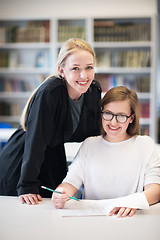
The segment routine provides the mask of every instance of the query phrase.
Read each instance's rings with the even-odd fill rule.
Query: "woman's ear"
[[[134,112],[131,116],[130,123],[132,123],[134,119],[135,116]]]
[[[58,66],[58,69],[59,75],[63,77],[64,79],[64,71],[62,66]]]

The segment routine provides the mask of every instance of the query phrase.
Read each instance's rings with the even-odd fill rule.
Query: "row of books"
[[[98,21],[94,20],[94,41],[106,41],[150,41],[151,37],[151,33],[150,24],[140,24],[125,23],[127,24],[116,23],[109,21]],[[0,25],[0,43],[33,42],[50,42],[50,21],[30,21],[26,22],[25,26],[21,26],[17,23],[12,23],[7,26]],[[58,27],[58,42],[62,42],[71,37],[76,37],[85,39],[85,26],[73,25],[61,25],[61,23]]]
[[[38,77],[34,77],[31,81],[26,81],[22,79],[22,80],[14,78],[15,79],[5,79],[2,77],[0,77],[0,92],[7,92],[5,93],[10,92],[8,93],[15,92],[31,92],[39,86],[42,82],[42,78],[37,76]]]
[[[78,26],[74,25],[76,26],[70,25],[72,26],[66,25],[59,25],[58,28],[58,42],[63,42],[70,38],[78,38],[85,39],[85,27],[83,26]]]
[[[150,105],[149,101],[140,101],[139,108],[140,117],[143,118],[150,118]]]
[[[9,67],[9,53],[5,52],[0,52],[0,68],[4,68]]]
[[[140,128],[140,134],[143,135],[148,135],[149,136],[150,135],[149,126],[147,125],[141,125]]]
[[[27,22],[25,26],[20,26],[17,24],[10,25],[6,26],[0,26],[0,43],[23,43],[42,42],[49,42],[50,40],[50,38],[49,21],[30,21],[32,22]]]
[[[11,116],[18,117],[20,116],[22,112],[24,107],[24,103],[16,102],[18,103],[14,102],[10,103],[6,102],[0,102],[0,116]]]
[[[17,103],[0,102],[0,115],[3,116],[20,116],[21,113],[23,109],[24,105],[25,104],[19,103],[21,102]],[[150,106],[148,101],[144,102],[140,102],[140,117],[143,118],[149,118],[150,116]]]
[[[99,81],[100,84],[102,88],[102,92],[107,92],[110,88],[118,86],[126,86],[127,88],[135,90],[136,92],[149,93],[150,91],[150,78],[147,74],[147,76],[143,76],[125,75],[116,75],[100,74],[96,74],[95,77],[97,81]]]
[[[136,92],[143,93],[150,93],[150,77],[148,76],[140,76],[135,78],[132,76],[128,76],[130,77],[125,77],[123,83],[127,88],[135,90]]]
[[[37,53],[35,57],[35,62],[33,58],[32,63],[31,65],[31,63],[28,59],[28,63],[29,62],[27,66],[26,62],[24,65],[21,61],[19,64],[19,59],[20,59],[18,51],[12,50],[14,51],[1,51],[0,54],[0,68],[6,68],[11,67],[9,68],[20,67],[22,65],[28,67],[35,67],[39,68],[48,67],[49,56],[50,55],[46,52],[41,51]]]
[[[116,42],[123,41],[150,41],[151,37],[151,32],[150,25],[148,24],[115,24],[111,22],[102,21],[104,22],[95,21],[94,24],[94,41],[99,42],[110,42],[118,41]]]
[[[150,67],[151,63],[151,56],[150,50],[146,50],[128,50],[114,51],[116,50],[110,51],[110,50],[103,52],[96,52],[96,62],[98,67],[132,67],[136,68],[145,67]]]

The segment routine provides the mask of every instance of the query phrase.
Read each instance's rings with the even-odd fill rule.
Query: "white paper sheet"
[[[103,209],[107,211],[108,214],[114,207],[124,207],[140,209],[149,209],[149,205],[146,198],[144,193],[137,193],[126,196],[118,198],[105,200],[100,200],[99,203],[101,205]]]
[[[60,209],[58,210],[61,216],[95,216],[106,215],[106,214],[103,208],[99,203],[98,201],[94,200],[81,200],[78,202],[73,200],[69,200],[65,205],[66,206],[62,209]]]
[[[141,209],[149,209],[149,205],[145,196],[144,193],[136,193],[131,195],[123,197],[113,199],[101,200],[80,200],[79,202],[72,200],[70,200],[66,203],[64,208],[58,210],[60,215],[63,216],[97,216],[108,215],[111,210],[115,207],[125,207]]]

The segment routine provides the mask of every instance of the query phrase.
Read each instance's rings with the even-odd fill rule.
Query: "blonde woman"
[[[84,186],[84,192],[83,197],[87,199],[109,199],[126,196],[138,192],[144,192],[149,205],[156,203],[160,200],[160,157],[155,144],[149,136],[139,136],[139,122],[138,99],[136,94],[133,90],[129,90],[125,87],[121,86],[119,87],[115,87],[108,91],[102,100],[101,106],[102,126],[102,135],[88,138],[83,143],[66,177],[61,185],[60,184],[56,191],[61,191],[63,194],[54,193],[52,197],[53,204],[57,208],[63,208],[69,196],[73,196],[83,184]],[[119,217],[133,216],[137,209],[116,206],[112,211],[111,209],[110,215],[116,214]]]
[[[90,136],[94,136],[100,134],[100,127],[99,123],[100,115],[100,104],[101,90],[100,86],[94,79],[95,52],[86,41],[79,39],[70,39],[63,44],[59,54],[57,64],[57,75],[46,79],[32,95],[27,103],[21,118],[21,125],[8,141],[0,155],[0,195],[18,195],[21,203],[36,204],[44,197],[51,197],[50,193],[40,188],[42,184],[55,189],[61,182],[66,175],[67,171],[67,166],[64,145],[65,142],[80,142]]]

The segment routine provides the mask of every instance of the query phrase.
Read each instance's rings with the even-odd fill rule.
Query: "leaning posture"
[[[100,126],[99,122],[100,116],[100,109],[101,89],[99,84],[94,79],[95,53],[88,43],[80,39],[70,39],[63,44],[59,54],[57,64],[57,75],[47,78],[32,95],[27,103],[23,113],[20,126],[8,141],[0,155],[0,195],[10,195],[14,196],[18,195],[22,203],[35,204],[42,200],[42,197],[51,197],[50,193],[40,188],[41,185],[47,186],[51,188],[56,188],[62,181],[66,175],[67,171],[67,167],[64,143],[69,142],[80,142],[90,136],[97,136],[100,132]]]

